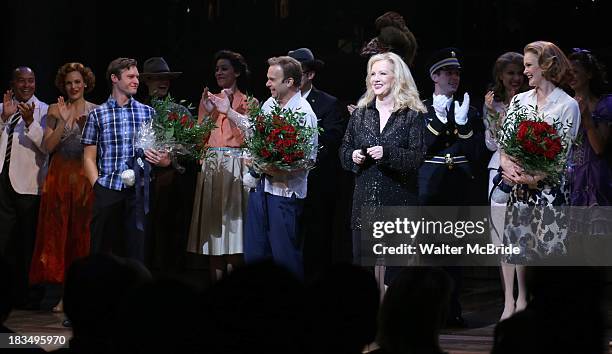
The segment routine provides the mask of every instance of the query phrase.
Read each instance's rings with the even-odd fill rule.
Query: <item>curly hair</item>
[[[557,86],[566,85],[572,78],[570,62],[563,52],[553,43],[545,41],[538,41],[527,44],[524,48],[524,52],[525,54],[529,52],[535,54],[538,58],[538,63],[542,71],[543,77]]]
[[[71,62],[63,65],[58,69],[55,80],[55,86],[62,94],[66,95],[65,84],[65,78],[67,74],[74,71],[78,71],[82,75],[85,85],[85,93],[89,93],[94,89],[95,85],[95,76],[92,70],[80,63],[76,62]]]
[[[367,90],[365,94],[358,102],[358,107],[366,107],[375,97],[375,95],[370,80],[373,64],[379,61],[386,60],[393,65],[393,73],[395,81],[390,93],[394,99],[394,103],[393,112],[408,108],[418,112],[426,113],[426,108],[420,99],[416,85],[407,65],[400,56],[392,52],[385,52],[387,53],[378,54],[371,57],[368,62],[367,69],[366,84]]]
[[[362,56],[369,56],[390,51],[400,56],[411,67],[417,50],[417,42],[415,37],[406,25],[404,18],[398,13],[393,11],[389,11],[378,17],[375,21],[376,28],[379,34],[364,46],[361,51]]]
[[[250,71],[247,63],[244,57],[239,53],[228,50],[221,50],[214,54],[214,65],[216,66],[218,61],[221,59],[225,59],[229,61],[235,72],[240,74],[236,81],[238,88],[243,91],[247,89],[248,82],[250,77]]]
[[[589,81],[589,89],[595,96],[599,97],[606,93],[608,89],[607,73],[605,67],[590,51],[581,49],[575,48],[568,58],[570,61],[575,62],[579,65],[584,68],[587,73],[591,74],[591,78]]]
[[[494,65],[492,73],[493,84],[491,89],[494,93],[495,100],[501,102],[506,102],[507,99],[509,99],[506,95],[506,90],[503,84],[501,77],[504,71],[508,65],[512,64],[516,65],[521,68],[521,73],[524,69],[523,58],[524,58],[522,54],[515,52],[506,52],[497,58]],[[525,87],[521,87],[521,91],[524,91]]]

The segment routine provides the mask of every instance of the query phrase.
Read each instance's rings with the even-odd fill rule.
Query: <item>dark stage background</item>
[[[116,0],[94,1],[79,0],[23,1],[2,2],[0,6],[0,24],[3,35],[0,80],[2,90],[7,89],[11,69],[18,65],[30,65],[37,73],[37,97],[51,104],[59,93],[53,85],[56,68],[68,61],[79,61],[93,68],[97,76],[97,86],[87,99],[97,103],[104,101],[110,92],[103,76],[109,61],[120,56],[137,58],[140,70],[145,59],[152,56],[164,56],[173,71],[183,71],[183,75],[173,83],[171,90],[175,97],[187,99],[196,105],[203,86],[208,85],[216,90],[213,74],[212,56],[215,51],[226,48],[240,52],[247,58],[253,74],[249,91],[262,100],[270,96],[265,86],[266,58],[285,54],[289,50],[307,46],[328,65],[315,81],[317,86],[337,96],[344,102],[353,102],[363,93],[366,60],[357,55],[363,44],[375,35],[374,19],[386,11],[394,10],[403,15],[418,41],[419,47],[413,72],[423,98],[431,95],[432,86],[426,72],[426,64],[432,50],[455,45],[463,50],[464,66],[461,88],[471,93],[474,106],[480,106],[490,77],[492,64],[499,54],[511,50],[522,52],[523,45],[534,40],[551,40],[567,51],[576,46],[591,49],[611,67],[612,45],[610,38],[610,1],[592,0],[560,1],[547,0],[537,1],[466,0],[436,1],[388,1],[202,0],[120,1]]]

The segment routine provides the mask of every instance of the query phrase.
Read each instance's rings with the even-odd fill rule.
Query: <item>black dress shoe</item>
[[[69,319],[65,319],[64,321],[63,319],[62,326],[69,328],[72,328],[72,324],[70,320]]]
[[[447,317],[446,323],[445,324],[445,328],[467,328],[467,325],[464,319],[460,314],[459,316],[455,316]]]

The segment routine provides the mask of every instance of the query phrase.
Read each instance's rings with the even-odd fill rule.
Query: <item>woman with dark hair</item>
[[[612,217],[601,208],[596,206],[612,206],[612,174],[610,142],[610,138],[612,123],[612,95],[606,94],[607,84],[605,68],[590,51],[576,48],[569,56],[572,68],[573,76],[570,86],[575,92],[575,99],[579,102],[581,113],[581,122],[576,145],[571,153],[569,182],[570,188],[570,206],[596,207],[587,209],[581,208],[571,208],[571,230],[582,237],[587,236],[593,236],[612,235],[611,225]]]
[[[49,107],[43,139],[43,144],[48,153],[53,153],[48,172],[42,191],[38,222],[36,244],[30,274],[30,283],[63,283],[66,270],[74,260],[88,255],[90,240],[90,226],[93,202],[92,189],[83,169],[83,146],[80,142],[82,132],[88,113],[97,106],[85,100],[84,93],[92,91],[95,85],[95,77],[91,69],[80,63],[65,63],[57,72],[55,84],[58,89],[67,99],[60,95],[56,103]],[[61,311],[61,302],[54,310]]]
[[[524,264],[535,261],[542,261],[549,257],[565,255],[567,251],[566,244],[567,230],[564,224],[567,215],[558,207],[567,204],[565,178],[553,185],[548,185],[543,182],[547,175],[526,173],[517,160],[501,151],[501,159],[502,175],[506,183],[513,185],[508,201],[503,238],[504,244],[519,247],[521,253],[505,255],[504,263],[516,265],[516,273],[519,280],[519,285],[524,284]],[[534,89],[514,96],[511,101],[507,116],[509,118],[514,110],[524,106],[532,107],[538,115],[551,125],[556,121],[562,125],[562,144],[566,147],[571,146],[576,139],[580,118],[579,104],[558,86],[566,84],[571,76],[570,61],[554,43],[539,41],[528,44],[524,49],[524,72]],[[518,299],[513,303],[513,296],[507,304],[511,310],[520,311],[526,307],[528,301],[526,289],[519,288]]]
[[[486,127],[485,134],[485,142],[488,149],[494,152],[488,165],[489,173],[489,194],[493,191],[494,179],[498,174],[498,170],[500,166],[500,152],[497,137],[498,132],[502,125],[511,100],[514,95],[525,90],[523,55],[515,52],[506,52],[496,59],[493,69],[493,82],[492,89],[485,95],[484,122]],[[501,266],[504,289],[505,306],[501,316],[501,320],[509,317],[514,311],[514,276],[516,269],[515,265],[502,262]],[[491,239],[493,244],[501,246],[504,225],[505,207],[506,203],[499,203],[492,199],[490,202],[491,206]],[[523,292],[525,288],[522,276],[519,276],[519,292]]]
[[[218,112],[208,97],[208,88],[205,88],[199,105],[198,121],[211,118],[217,125],[205,142],[215,156],[204,160],[201,172],[197,176],[196,193],[189,234],[188,251],[208,255],[210,259],[211,280],[214,282],[243,262],[243,228],[248,198],[248,192],[244,186],[242,177],[247,173],[247,168],[241,159],[244,134],[226,115]],[[242,55],[228,50],[223,50],[215,53],[215,77],[221,92],[216,96],[224,96],[226,92],[231,92],[229,99],[234,110],[242,114],[247,113],[247,96],[243,93],[249,74],[247,63]]]
[[[389,11],[375,19],[375,25],[378,32],[377,36],[373,38],[362,48],[361,55],[366,57],[390,51],[400,56],[406,63],[409,67],[412,66],[417,50],[417,41],[413,34],[407,26],[403,17],[398,13],[393,11]]]

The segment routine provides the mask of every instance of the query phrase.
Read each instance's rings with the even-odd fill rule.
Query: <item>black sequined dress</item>
[[[351,116],[340,150],[340,157],[343,168],[355,173],[355,185],[352,210],[351,227],[355,230],[361,230],[361,207],[366,206],[401,206],[418,205],[417,171],[425,155],[425,146],[423,141],[424,121],[420,113],[409,109],[405,109],[392,113],[382,132],[380,132],[380,124],[379,113],[373,100],[368,106],[356,109]],[[383,149],[383,158],[377,162],[370,158],[360,165],[355,164],[352,159],[353,150],[382,145]]]

